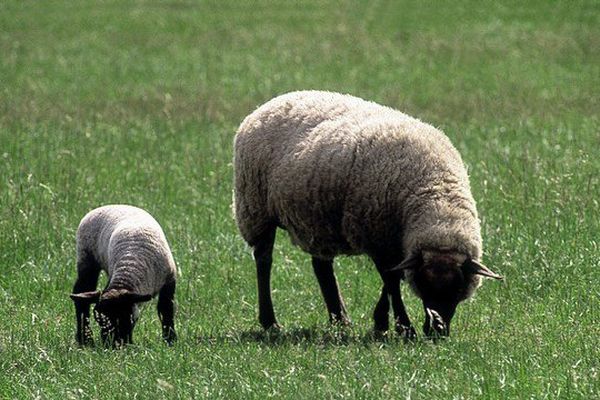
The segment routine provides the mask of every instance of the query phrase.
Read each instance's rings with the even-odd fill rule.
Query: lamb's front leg
[[[79,345],[93,345],[93,336],[89,325],[90,315],[89,311],[90,305],[93,301],[91,299],[77,298],[73,298],[75,307],[77,324],[76,339]],[[100,269],[92,263],[85,261],[78,261],[78,276],[73,289],[73,294],[77,294],[94,291],[97,285]]]
[[[157,306],[159,318],[161,322],[163,339],[171,346],[176,341],[177,337],[174,325],[174,310],[175,312],[174,296],[177,282],[173,281],[164,285],[160,291]]]
[[[89,310],[90,304],[75,303],[76,315],[77,326],[76,335],[76,339],[79,345],[83,346],[86,345],[93,345],[93,337],[89,323]]]

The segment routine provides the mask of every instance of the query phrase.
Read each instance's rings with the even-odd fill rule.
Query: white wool
[[[139,294],[148,294],[155,295],[168,280],[175,280],[177,269],[169,245],[159,224],[150,214],[139,208],[126,205],[108,205],[91,210],[80,222],[77,232],[77,250],[78,260],[83,260],[87,257],[92,256],[109,277],[108,289],[117,288],[125,288],[130,289]]]
[[[236,221],[244,239],[252,245],[267,226],[275,224],[287,230],[293,242],[314,256],[330,258],[340,254],[364,254],[398,262],[410,254],[426,249],[449,248],[474,259],[481,258],[482,248],[479,222],[466,171],[460,155],[444,134],[434,127],[393,109],[347,95],[318,91],[300,91],[279,96],[261,106],[243,121],[236,134],[234,164],[235,173],[234,204]]]

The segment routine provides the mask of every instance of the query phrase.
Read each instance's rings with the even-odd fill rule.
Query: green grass
[[[8,1],[0,1],[0,398],[266,398],[412,398],[417,399],[600,398],[600,276],[599,272],[600,192],[600,8],[597,2],[512,1],[410,2],[324,2],[154,1]],[[486,282],[473,300],[459,306],[451,339],[437,345],[423,340],[407,345],[393,335],[385,341],[371,338],[371,315],[380,287],[379,277],[365,257],[338,259],[338,277],[354,323],[350,329],[330,328],[307,255],[292,247],[284,234],[278,234],[273,281],[275,310],[286,329],[280,336],[266,336],[257,327],[254,263],[231,218],[232,137],[239,122],[259,104],[286,91],[308,88],[347,92],[393,106],[444,129],[465,158],[482,219],[486,263],[507,277],[504,283]],[[161,222],[182,272],[177,294],[179,343],[171,349],[163,345],[153,302],[145,308],[135,334],[136,344],[124,350],[78,349],[74,342],[74,309],[68,296],[75,278],[74,232],[82,215],[98,205],[120,202],[143,206]],[[407,305],[416,327],[424,320],[419,302],[406,291]]]

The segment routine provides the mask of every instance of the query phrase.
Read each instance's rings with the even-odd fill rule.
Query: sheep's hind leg
[[[157,309],[162,329],[162,337],[170,346],[176,341],[177,337],[174,325],[174,314],[175,310],[174,297],[176,286],[176,281],[172,281],[166,284],[160,289],[157,306]]]
[[[79,258],[77,265],[78,276],[73,288],[73,294],[88,292],[96,290],[97,285],[100,272],[100,267],[90,254]],[[85,301],[74,301],[75,306],[77,326],[76,339],[79,345],[89,345],[93,344],[93,336],[89,325],[90,317],[90,303]]]
[[[273,307],[271,295],[270,281],[272,262],[272,252],[275,239],[276,227],[274,226],[265,230],[252,245],[254,250],[253,253],[256,264],[258,289],[259,313],[259,321],[264,329],[280,329],[281,327],[276,320]]]
[[[331,259],[326,260],[313,257],[312,259],[313,269],[318,281],[330,318],[331,322],[338,323],[345,325],[349,325],[350,321],[343,299],[340,293],[338,284],[333,269],[333,260]]]

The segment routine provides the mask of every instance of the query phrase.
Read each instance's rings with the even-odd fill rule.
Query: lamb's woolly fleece
[[[237,224],[245,240],[252,246],[267,226],[274,224],[288,230],[293,242],[312,255],[328,259],[338,254],[367,254],[372,257],[398,262],[408,255],[425,249],[451,249],[475,259],[480,259],[482,248],[479,222],[466,171],[458,152],[442,132],[427,124],[393,109],[347,95],[318,91],[300,91],[279,96],[261,106],[242,122],[235,139],[235,178],[234,205]]]
[[[107,289],[128,289],[142,295],[155,295],[162,288],[165,283],[176,278],[176,266],[166,239],[161,227],[151,215],[142,209],[126,205],[109,205],[92,210],[81,220],[77,232],[77,251],[78,261],[84,261],[91,256],[109,276],[109,283]],[[78,265],[85,265],[90,263],[78,262]]]

